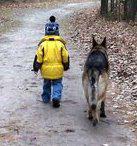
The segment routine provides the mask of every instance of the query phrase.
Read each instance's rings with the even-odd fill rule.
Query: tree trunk
[[[127,16],[128,12],[127,4],[128,0],[125,0],[124,3],[124,19],[127,20]]]
[[[108,0],[101,0],[101,15],[104,16],[108,13]]]
[[[125,0],[125,5],[124,9],[125,7],[124,11],[125,17],[127,20],[131,20],[134,21],[136,16],[137,8],[137,4],[136,0]]]
[[[120,0],[118,2],[118,19],[120,22],[121,18],[121,13],[120,9],[121,5]]]
[[[135,21],[135,19],[137,11],[137,4],[136,0],[131,0],[131,13],[130,11],[131,14],[130,19],[134,21]]]
[[[111,10],[109,11],[113,12],[114,10],[114,0],[111,0]]]

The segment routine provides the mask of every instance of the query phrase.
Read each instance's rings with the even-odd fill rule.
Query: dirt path
[[[84,146],[102,146],[100,145],[109,146],[135,146],[133,133],[121,126],[118,126],[115,118],[108,114],[108,118],[106,120],[102,120],[98,126],[93,128],[91,122],[86,117],[85,108],[86,110],[86,105],[81,84],[81,75],[82,73],[79,66],[78,58],[78,52],[74,51],[70,41],[68,45],[71,58],[71,69],[65,74],[64,83],[64,91],[61,108],[55,110],[50,105],[46,105],[39,101],[42,87],[42,81],[40,76],[36,78],[32,72],[30,72],[34,55],[36,49],[36,45],[43,34],[43,27],[45,22],[51,14],[58,14],[58,18],[60,22],[63,22],[61,27],[62,35],[67,39],[69,39],[68,33],[66,29],[69,16],[75,11],[81,8],[90,7],[96,5],[93,3],[77,4],[73,4],[63,5],[55,9],[50,10],[40,9],[23,9],[24,17],[19,18],[22,23],[21,27],[14,29],[10,32],[2,35],[0,39],[1,46],[0,57],[1,64],[0,65],[1,70],[0,75],[0,146],[26,146],[30,145],[35,146],[77,146],[75,145]],[[65,21],[62,20],[66,17]]]

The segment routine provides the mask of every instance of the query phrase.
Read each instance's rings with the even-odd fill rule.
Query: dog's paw
[[[87,116],[89,120],[92,120],[93,119],[92,112],[90,111],[88,111],[88,116]]]
[[[92,115],[88,115],[88,119],[91,120],[93,119],[93,116]]]
[[[95,127],[97,125],[98,121],[96,118],[94,121],[93,119],[93,126]]]
[[[100,113],[100,117],[105,118],[107,117],[105,113]]]

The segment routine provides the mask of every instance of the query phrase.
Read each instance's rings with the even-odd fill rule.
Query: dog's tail
[[[92,68],[94,69],[91,69],[88,71],[89,79],[91,90],[91,102],[92,102],[91,106],[92,110],[95,110],[97,106],[97,102],[98,92],[99,91],[98,87],[99,77],[100,73],[99,70],[96,69],[96,68]]]

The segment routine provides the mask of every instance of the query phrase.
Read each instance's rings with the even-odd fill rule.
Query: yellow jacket
[[[63,77],[64,65],[70,66],[69,65],[69,55],[65,45],[66,43],[60,36],[56,36],[52,35],[53,36],[46,36],[43,38],[42,38],[43,40],[36,52],[36,57],[35,61],[36,65],[37,63],[41,65],[40,68],[42,77],[45,79],[58,79]]]

